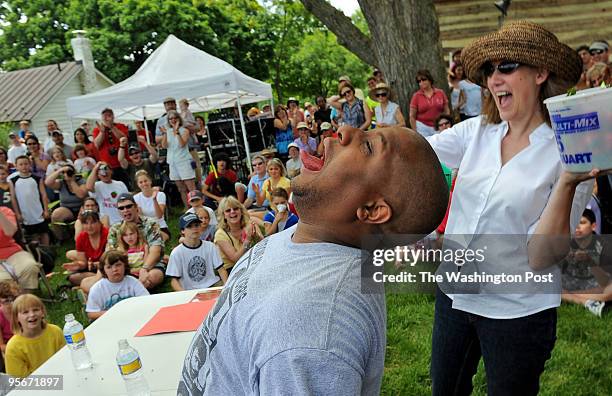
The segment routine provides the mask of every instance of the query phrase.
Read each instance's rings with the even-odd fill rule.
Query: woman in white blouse
[[[406,127],[406,126],[404,117],[398,104],[389,100],[389,87],[384,83],[376,83],[374,94],[380,105],[375,107],[376,123],[377,128],[392,126]]]
[[[469,79],[490,91],[483,106],[483,115],[465,121],[428,139],[441,161],[451,168],[459,168],[445,235],[445,247],[453,243],[470,248],[493,242],[481,265],[460,267],[452,265],[449,272],[498,274],[520,270],[526,272],[544,268],[562,257],[551,257],[550,263],[543,261],[541,253],[546,240],[529,237],[534,234],[569,237],[570,227],[574,228],[589,198],[592,182],[578,184],[597,175],[598,171],[579,175],[563,172],[544,99],[562,93],[577,82],[581,73],[581,61],[576,53],[539,25],[524,21],[506,24],[501,30],[478,39],[462,51],[462,62]],[[483,356],[487,378],[487,393],[491,395],[537,395],[539,387],[539,378],[552,351],[556,338],[556,309],[560,304],[560,294],[528,291],[524,286],[513,284],[499,285],[483,282],[470,294],[449,284],[439,284],[432,341],[432,394],[437,395],[466,395],[472,392],[472,379]]]

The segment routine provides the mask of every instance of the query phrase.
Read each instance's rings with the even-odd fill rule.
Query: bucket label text
[[[568,134],[584,132],[600,129],[597,112],[590,113],[565,117],[561,117],[559,114],[552,115],[553,126],[556,133],[559,134]]]

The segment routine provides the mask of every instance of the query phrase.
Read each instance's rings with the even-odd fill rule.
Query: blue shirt
[[[299,219],[294,213],[289,212],[289,214],[286,221],[282,221],[278,223],[278,232],[279,232],[291,227],[297,223]],[[275,213],[272,211],[268,211],[263,219],[264,223],[268,223],[272,224],[275,219]]]
[[[304,151],[312,155],[316,154],[317,150],[317,146],[316,139],[309,137],[307,143],[303,143],[301,139],[302,138],[297,137],[293,142],[293,143],[297,144],[300,150],[300,151]]]
[[[276,131],[276,146],[278,154],[284,155],[288,153],[288,146],[293,140],[293,132],[290,124],[285,131],[278,129]]]
[[[268,179],[269,177],[267,173],[262,177],[260,178],[257,174],[253,175],[249,181],[248,186],[247,197],[253,200],[256,200],[256,193],[252,186],[253,184],[254,183],[259,186],[260,192],[263,188],[263,185],[264,181]],[[267,199],[263,202],[263,206],[269,206],[269,202]]]

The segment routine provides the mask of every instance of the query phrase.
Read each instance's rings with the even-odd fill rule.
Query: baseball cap
[[[199,199],[203,199],[203,194],[198,190],[191,190],[187,195],[188,202],[191,202],[192,200]]]
[[[16,133],[11,131],[8,135],[9,138],[12,138],[17,136]]]
[[[182,216],[181,217],[179,221],[179,226],[181,230],[183,230],[193,223],[201,223],[201,221],[197,215],[193,213],[187,213]]]
[[[308,129],[308,126],[306,122],[300,122],[297,124],[297,128],[298,130],[302,128]]]
[[[114,114],[113,110],[112,109],[107,107],[108,108],[104,108],[101,112],[101,114],[103,114],[107,112],[109,112],[113,114]]]
[[[80,126],[88,125],[90,123],[86,120],[83,120],[80,124]]]
[[[62,135],[62,134],[59,130],[55,130],[52,132],[52,136],[57,135]]]
[[[133,195],[129,193],[125,192],[119,195],[116,202],[118,203],[119,202],[127,200],[132,201],[134,204],[135,202]]]
[[[321,131],[332,129],[332,125],[328,122],[323,122],[320,127]]]
[[[176,102],[176,99],[173,97],[167,97],[163,99],[163,103],[172,102]]]
[[[595,41],[590,45],[589,50],[599,50],[606,51],[610,48],[609,47],[606,43],[599,41]]]
[[[288,149],[292,147],[293,147],[299,150],[299,146],[295,143],[291,143],[288,145]]]
[[[128,153],[130,154],[138,152],[139,154],[142,151],[139,146],[140,145],[130,145],[129,150],[128,148]]]

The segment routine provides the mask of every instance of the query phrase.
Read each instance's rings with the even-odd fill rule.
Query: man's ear
[[[381,197],[380,197],[368,202],[362,206],[357,209],[357,217],[361,222],[369,224],[383,224],[387,222],[391,219],[392,215],[392,210],[389,204]]]

